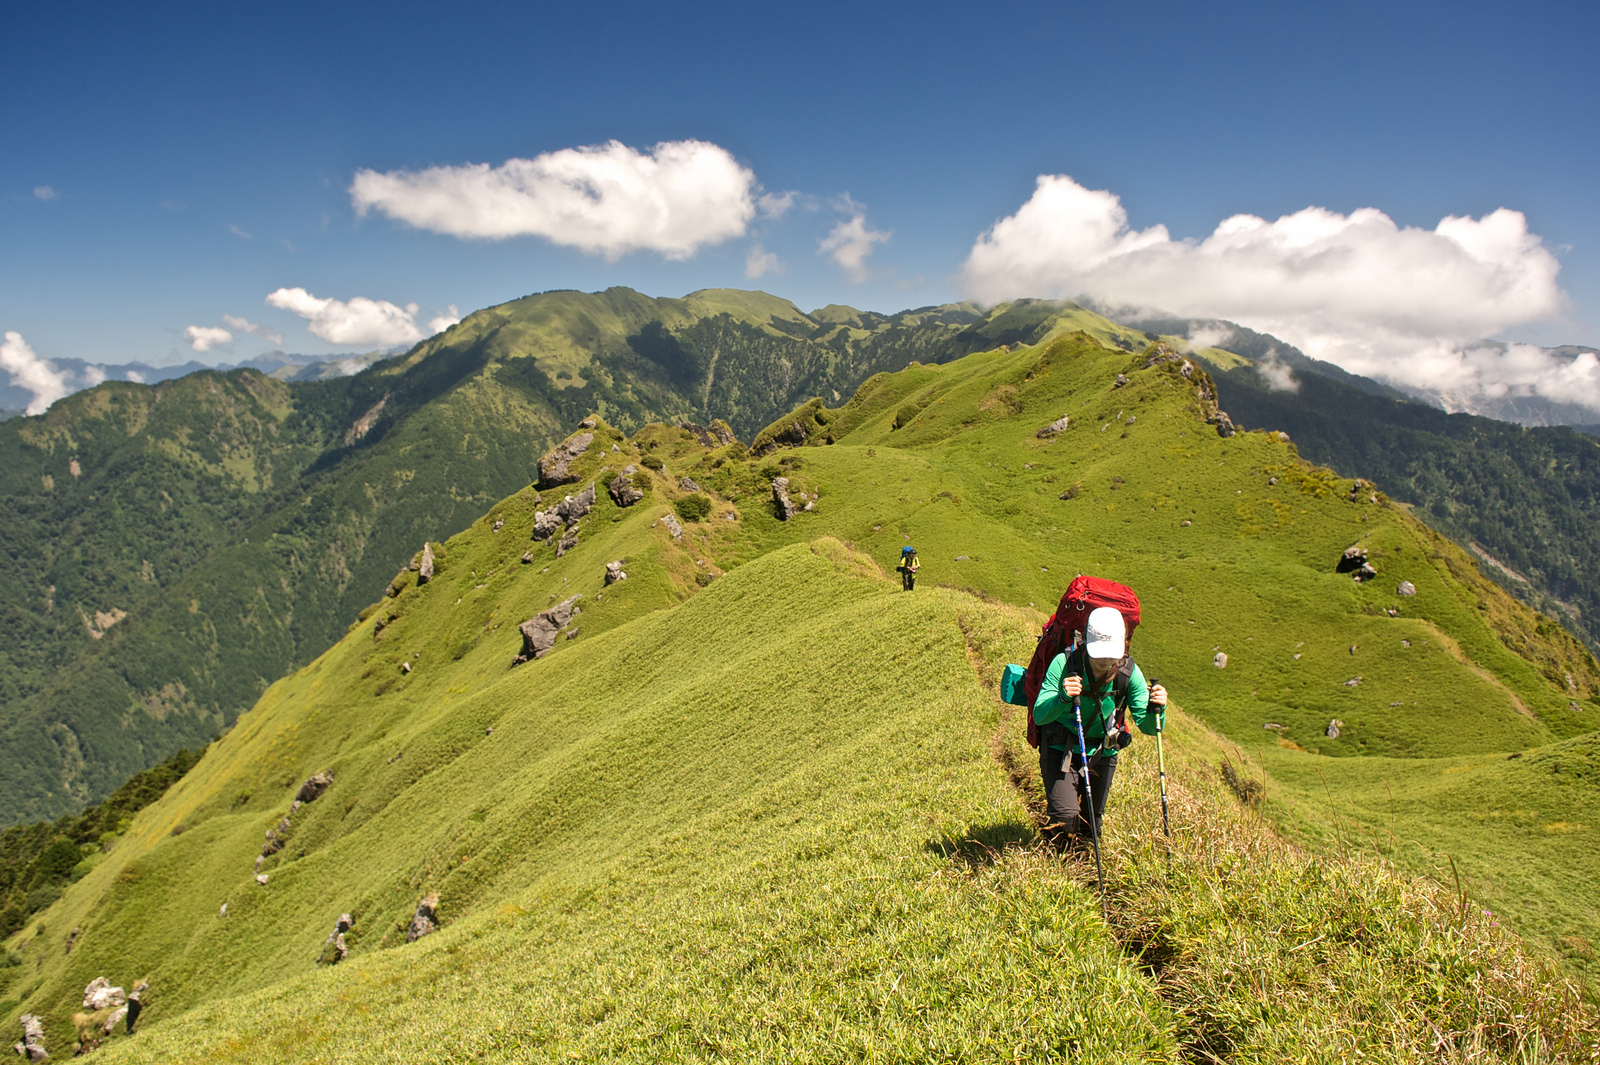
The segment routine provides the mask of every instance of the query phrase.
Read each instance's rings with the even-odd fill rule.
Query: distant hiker
[[[901,563],[897,568],[897,572],[901,573],[904,591],[913,591],[917,571],[920,565],[918,557],[914,548],[908,545],[902,548]]]
[[[1167,692],[1160,684],[1152,688],[1126,651],[1126,627],[1122,613],[1111,607],[1098,607],[1089,613],[1082,640],[1053,657],[1033,706],[1033,721],[1038,725],[1041,773],[1048,807],[1047,837],[1059,845],[1073,847],[1087,840],[1091,832],[1088,804],[1084,802],[1084,750],[1088,757],[1088,773],[1095,825],[1100,822],[1120,751],[1133,739],[1126,723],[1129,716],[1142,733],[1158,735],[1163,726]],[[1073,698],[1080,697],[1083,734],[1077,732]]]

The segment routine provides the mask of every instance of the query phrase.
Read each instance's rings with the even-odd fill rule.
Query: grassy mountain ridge
[[[411,575],[317,662],[285,679],[9,946],[19,954],[5,996],[49,1018],[55,1047],[71,1041],[70,1008],[91,975],[153,980],[147,1034],[111,1050],[132,1059],[286,1060],[437,1056],[1060,1058],[1177,1060],[1203,1051],[1249,1061],[1350,1054],[1405,1061],[1442,1031],[1508,1061],[1543,1039],[1569,1057],[1589,1020],[1489,922],[1464,919],[1452,898],[1355,859],[1347,866],[1282,849],[1252,812],[1229,813],[1215,766],[1279,725],[1248,771],[1292,755],[1342,793],[1372,765],[1481,760],[1483,774],[1506,773],[1505,743],[1580,744],[1600,684],[1592,658],[1479,575],[1459,549],[1263,432],[1223,439],[1207,424],[1209,377],[1071,335],[872,378],[840,409],[807,404],[808,445],[754,456],[742,444],[710,449],[668,425],[625,436],[605,426],[577,467],[580,484],[634,464],[649,492],[624,509],[603,492],[566,555],[528,539],[533,512],[553,497],[524,487],[439,548],[439,575],[423,587]],[[1041,613],[1079,569],[1132,582],[1147,604],[1135,651],[1196,720],[1178,719],[1167,756],[1180,796],[1174,857],[1155,842],[1148,743],[1136,745],[1112,803],[1112,875],[1132,922],[1106,930],[1077,870],[1031,852],[1019,725],[987,688],[998,662],[1025,657]],[[578,592],[583,612],[549,656],[513,668],[518,621]],[[1535,933],[1594,936],[1594,901],[1578,879]],[[407,947],[398,928],[425,891],[440,892],[445,932]],[[327,975],[312,960],[341,911],[357,917],[352,958]],[[903,595],[880,569],[908,540],[920,548],[925,588]],[[1480,862],[1515,866],[1524,827],[1470,835]],[[713,509],[676,539],[658,519],[686,494],[707,494]],[[1333,570],[1341,550],[1365,541],[1382,578],[1361,586]],[[1272,777],[1267,811],[1302,803],[1309,831],[1329,808]],[[782,522],[772,513],[772,480],[783,475],[815,508]],[[1556,778],[1529,802],[1583,808],[1582,782]],[[258,886],[252,860],[286,811],[293,825]],[[331,768],[335,784],[312,805],[288,811],[299,781]],[[1572,671],[1591,709],[1574,713],[1542,660]],[[1112,1003],[1132,1004],[1127,1025],[1100,1023]],[[1475,978],[1499,981],[1493,995],[1458,996]],[[1231,882],[1241,910],[1204,901]],[[1035,432],[1065,412],[1073,427],[1047,439]],[[1330,939],[1316,930],[1331,912],[1351,917]],[[1242,966],[1271,982],[1259,988],[1228,977]],[[1566,833],[1593,854],[1591,822]],[[610,560],[623,560],[628,579],[604,585]],[[1318,737],[1330,714],[1345,722],[1339,738]],[[1413,601],[1393,597],[1400,578],[1418,586]],[[1458,807],[1434,815],[1471,828]]]
[[[628,429],[656,421],[727,419],[746,437],[812,394],[839,400],[872,374],[1049,333],[1071,305],[1024,300],[984,315],[968,305],[923,309],[890,316],[834,309],[856,325],[808,317],[787,301],[762,293],[710,289],[679,299],[654,299],[620,287],[600,293],[550,292],[480,311],[407,353],[344,379],[284,383],[251,370],[197,374],[152,386],[112,382],[66,398],[42,416],[8,421],[0,432],[0,541],[12,595],[0,603],[0,821],[58,817],[110,793],[122,780],[185,746],[203,745],[281,675],[321,653],[427,539],[442,539],[534,476],[534,459],[567,427],[594,410]],[[1128,344],[1139,335],[1098,319],[1093,327]]]

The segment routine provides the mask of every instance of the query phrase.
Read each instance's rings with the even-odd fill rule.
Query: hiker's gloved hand
[[[1076,697],[1080,695],[1083,689],[1082,680],[1078,675],[1070,675],[1063,679],[1062,686],[1062,693],[1068,697]]]
[[[1164,708],[1168,700],[1168,695],[1164,685],[1156,684],[1151,689],[1149,693],[1149,703],[1150,705]]]

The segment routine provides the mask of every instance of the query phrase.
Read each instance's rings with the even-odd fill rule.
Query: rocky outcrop
[[[606,563],[604,578],[604,585],[608,587],[627,578],[627,574],[622,570],[623,562],[619,560]]]
[[[788,491],[790,481],[787,477],[779,476],[772,483],[772,492],[776,516],[781,520],[788,521],[796,514],[800,512],[800,508],[791,501]]]
[[[671,514],[666,514],[659,518],[653,525],[664,525],[674,540],[680,540],[683,533],[683,527],[676,517]]]
[[[83,1009],[93,1011],[119,1007],[127,1002],[127,994],[123,988],[111,985],[109,979],[104,977],[96,977],[85,988],[83,998]]]
[[[559,558],[576,546],[579,539],[579,527],[573,526],[565,531],[556,546],[556,557]]]
[[[542,612],[519,626],[524,642],[521,653],[514,659],[514,664],[520,664],[529,660],[540,658],[552,648],[560,632],[567,627],[580,611],[575,605],[582,595],[577,594]]]
[[[40,1018],[31,1014],[24,1014],[18,1019],[23,1031],[23,1041],[15,1044],[14,1051],[26,1061],[35,1062],[48,1060],[49,1056],[44,1046],[44,1027]]]
[[[801,421],[795,420],[785,425],[776,427],[771,436],[759,443],[752,453],[757,457],[762,457],[781,447],[799,447],[805,443],[809,435]]]
[[[1125,374],[1119,373],[1116,377],[1113,384],[1113,388],[1119,389],[1125,386],[1129,383],[1129,379]]]
[[[1397,587],[1397,594],[1403,597],[1413,597],[1417,594],[1417,590],[1414,584],[1408,580],[1403,580]]]
[[[695,435],[702,447],[713,448],[733,443],[736,438],[726,422],[718,418],[708,427],[688,422],[680,422],[678,427]]]
[[[324,770],[313,775],[303,782],[296,795],[296,800],[301,803],[309,803],[314,801],[326,792],[333,782],[334,778],[331,770]]]
[[[1359,569],[1353,575],[1353,579],[1358,583],[1362,583],[1374,579],[1378,576],[1378,572],[1369,562],[1363,562]]]
[[[1336,567],[1336,572],[1344,573],[1357,571],[1368,562],[1368,551],[1364,546],[1357,544],[1345,549]]]
[[[1358,477],[1347,495],[1347,501],[1354,503],[1364,503],[1377,504],[1378,500],[1375,483]]]
[[[691,478],[684,476],[679,480],[679,487],[686,491],[697,493],[702,491],[701,487]]]
[[[1062,417],[1040,429],[1036,433],[1036,438],[1045,439],[1065,431],[1070,427],[1070,416],[1064,414]]]
[[[644,498],[645,491],[635,483],[635,477],[640,476],[637,466],[629,464],[610,483],[606,489],[617,506],[625,508],[631,506]]]
[[[349,913],[340,914],[333,931],[326,939],[316,960],[318,964],[327,965],[337,964],[346,958],[349,952],[346,935],[353,928],[353,918]]]
[[[1225,438],[1233,437],[1237,432],[1236,427],[1227,413],[1220,410],[1215,410],[1207,418],[1207,423],[1215,426],[1219,436]]]
[[[419,901],[407,931],[406,942],[411,943],[437,930],[438,926],[438,918],[437,914],[440,898],[436,892],[430,892]]]
[[[572,528],[593,509],[596,498],[595,484],[591,482],[584,491],[575,495],[568,495],[551,509],[536,512],[533,533],[534,538],[540,540],[548,539],[563,527]]]
[[[425,584],[432,580],[435,574],[435,558],[430,544],[425,543],[421,553],[421,557],[418,566],[418,577],[416,582],[420,585]]]
[[[541,457],[538,464],[540,476],[539,487],[551,487],[577,480],[570,472],[571,464],[586,452],[594,440],[593,432],[578,432],[568,438]]]
[[[257,861],[258,870],[262,860],[282,850],[286,842],[291,825],[290,819],[286,814],[275,827],[267,830],[264,843]]]
[[[136,1023],[143,1009],[142,1000],[142,995],[149,987],[148,981],[140,981],[129,995],[125,1013],[126,1025],[126,1034],[130,1036],[134,1034]]]

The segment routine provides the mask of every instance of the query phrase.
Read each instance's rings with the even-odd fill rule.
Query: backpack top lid
[[[1129,642],[1140,621],[1140,605],[1136,594],[1128,587],[1117,582],[1080,574],[1072,581],[1060,602],[1055,617],[1074,632],[1081,632],[1085,629],[1089,613],[1098,608],[1107,607],[1116,609],[1122,616],[1126,626],[1126,637]]]
[[[912,555],[916,552],[913,547],[907,545],[902,548],[902,556]]]

